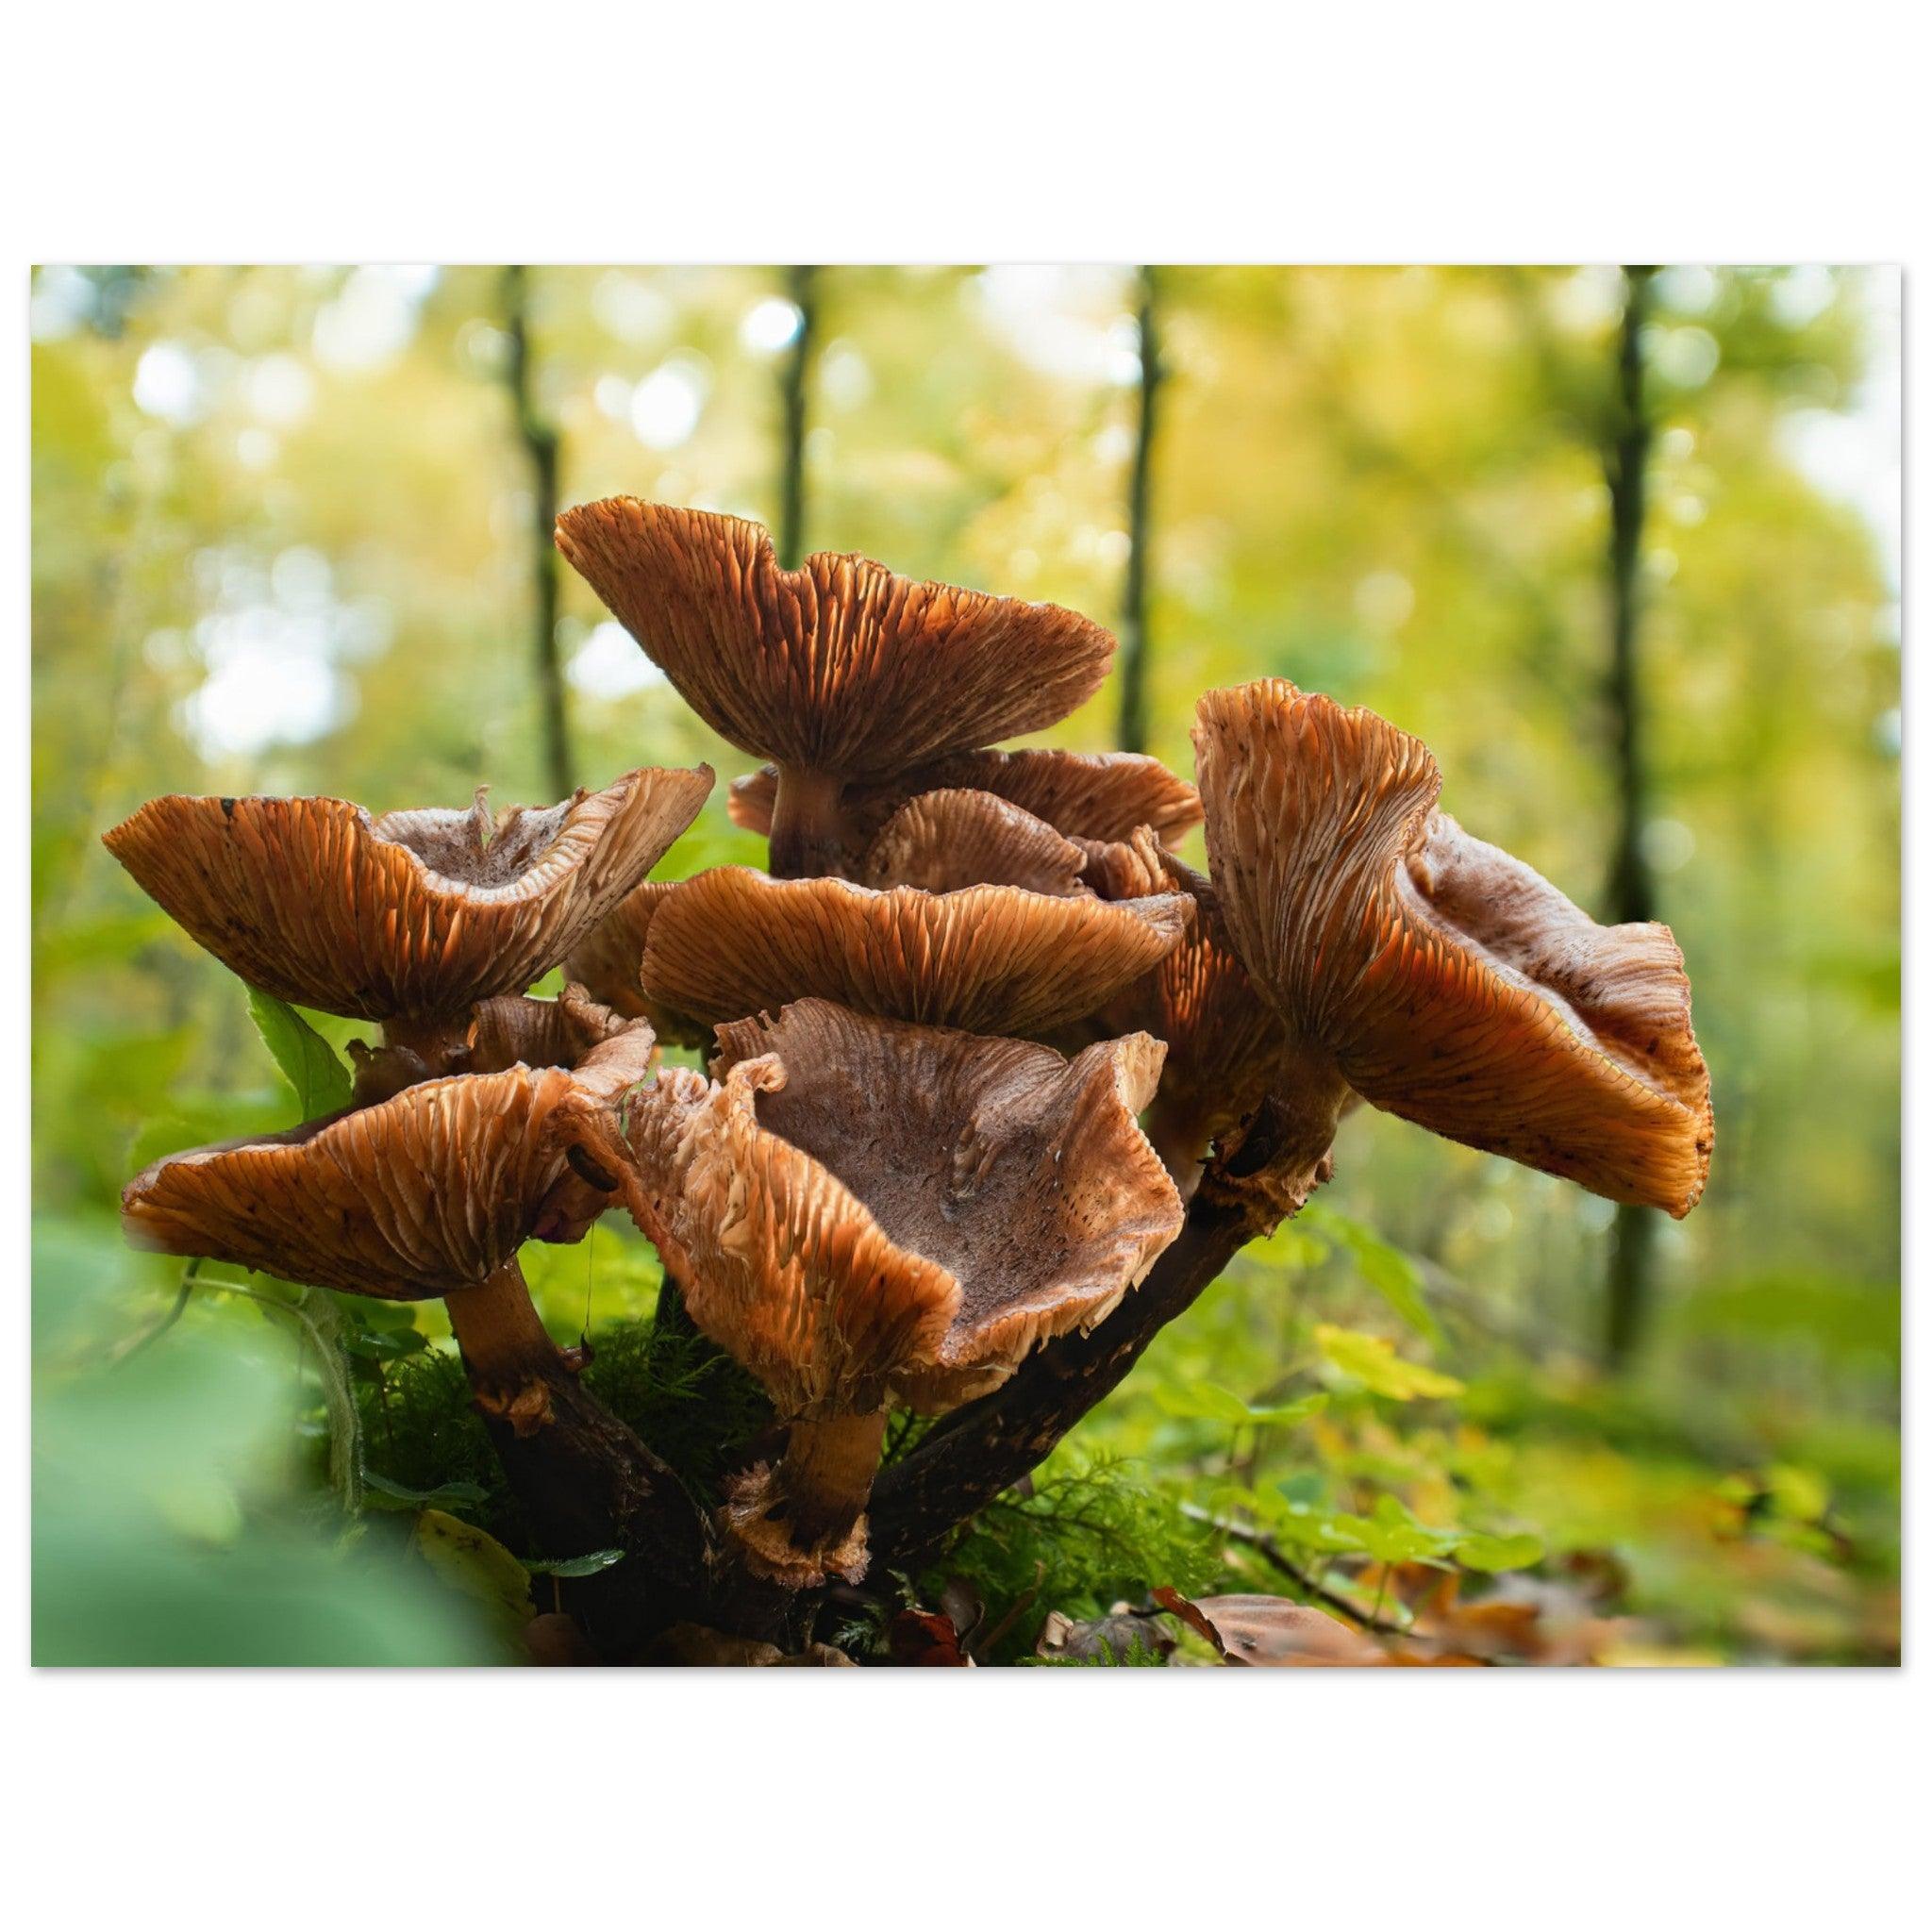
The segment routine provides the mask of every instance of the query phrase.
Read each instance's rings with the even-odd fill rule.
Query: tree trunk
[[[1645,404],[1641,335],[1649,310],[1653,268],[1624,268],[1624,308],[1617,341],[1614,398],[1603,457],[1611,509],[1607,558],[1610,650],[1607,691],[1615,798],[1615,824],[1607,891],[1608,916],[1615,923],[1648,922],[1657,918],[1657,883],[1642,842],[1650,805],[1641,667],[1641,546],[1647,504],[1647,471],[1653,433]],[[1627,1366],[1646,1337],[1654,1293],[1655,1210],[1621,1204],[1616,1213],[1607,1274],[1604,1350],[1606,1362],[1615,1371]]]
[[[808,424],[808,380],[817,320],[817,268],[799,264],[789,269],[788,293],[800,317],[784,364],[781,380],[782,441],[777,556],[783,568],[796,569],[805,556],[806,504],[805,497],[805,445]]]
[[[527,270],[519,264],[504,269],[504,311],[508,348],[506,375],[518,430],[529,465],[532,498],[530,530],[534,600],[532,665],[541,711],[546,776],[552,798],[566,798],[575,788],[575,764],[557,636],[559,592],[559,562],[553,537],[558,514],[559,441],[556,431],[542,418],[537,407],[531,375],[527,302]]]
[[[1138,427],[1129,483],[1128,507],[1129,544],[1123,592],[1119,666],[1121,683],[1117,742],[1122,751],[1143,754],[1148,747],[1146,686],[1150,647],[1146,609],[1152,461],[1157,427],[1157,397],[1164,374],[1159,352],[1156,270],[1147,265],[1140,271]]]

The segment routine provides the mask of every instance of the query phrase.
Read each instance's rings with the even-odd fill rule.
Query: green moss
[[[1224,1568],[1212,1534],[1182,1514],[1177,1499],[1145,1484],[1131,1464],[1065,1449],[1037,1474],[1030,1496],[1010,1491],[984,1509],[944,1556],[918,1579],[923,1599],[935,1602],[948,1579],[962,1579],[985,1604],[984,1628],[1002,1631],[981,1661],[1000,1664],[1030,1657],[1046,1613],[1056,1609],[1079,1622],[1103,1616],[1119,1601],[1144,1605],[1155,1589],[1168,1585],[1192,1596],[1240,1585]],[[1153,1662],[1153,1657],[1127,1657],[1124,1662]]]
[[[584,1386],[677,1471],[701,1502],[714,1501],[719,1475],[747,1442],[772,1422],[770,1406],[751,1377],[692,1328],[674,1304],[657,1318],[616,1322],[594,1337],[593,1356],[583,1374]],[[462,1364],[452,1352],[431,1349],[380,1365],[358,1364],[358,1386],[365,1464],[375,1474],[413,1491],[429,1491],[449,1484],[473,1484],[484,1496],[463,1512],[514,1550],[528,1548],[526,1529],[472,1397]]]

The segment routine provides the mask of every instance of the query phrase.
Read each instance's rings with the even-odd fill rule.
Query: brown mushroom
[[[1111,634],[1076,612],[899,576],[860,556],[813,555],[795,572],[780,569],[765,529],[736,518],[618,497],[574,508],[558,519],[557,544],[700,716],[727,741],[775,762],[780,772],[770,842],[773,872],[792,877],[842,863],[841,790],[848,781],[880,781],[943,755],[1055,724],[1093,694],[1105,677],[1115,646]]]
[[[1190,907],[1174,894],[1108,905],[1090,897],[1055,898],[1008,886],[979,886],[938,894],[905,886],[878,891],[837,878],[782,881],[732,866],[701,874],[668,891],[650,922],[641,972],[646,997],[691,1021],[714,1025],[816,995],[864,1012],[987,1033],[1039,1034],[1085,1014],[1171,951],[1185,933]]]
[[[451,1075],[409,1086],[387,1101],[308,1124],[291,1131],[171,1155],[151,1165],[123,1191],[123,1225],[132,1245],[213,1258],[294,1281],[385,1299],[444,1298],[482,1406],[530,1434],[549,1416],[548,1383],[562,1365],[531,1305],[516,1259],[586,1136],[588,1119],[650,1073],[653,1044],[649,1027],[633,1022],[589,1046],[575,1068],[514,1064],[498,1073]]]
[[[681,1283],[692,1320],[763,1381],[790,1429],[783,1461],[751,1473],[726,1504],[725,1524],[757,1568],[795,1587],[864,1569],[864,1508],[891,1399],[940,1411],[1000,1384],[1035,1344],[1100,1321],[1141,1276],[1180,1227],[1181,1203],[1135,1120],[1157,1082],[1162,1049],[1142,1035],[1096,1044],[1071,1061],[1044,1046],[862,1017],[822,1000],[801,1000],[779,1015],[719,1028],[719,1085],[684,1072],[666,1073],[628,1113],[634,1211]]]
[[[896,811],[871,841],[858,877],[874,890],[908,885],[932,892],[943,892],[981,884],[1008,885],[1049,896],[1067,897],[1081,893],[1082,849],[1043,821],[990,792],[949,789],[920,794]]]
[[[566,955],[637,884],[695,815],[713,781],[709,769],[641,770],[545,810],[521,807],[491,815],[480,792],[471,811],[404,810],[373,819],[358,806],[332,798],[159,798],[105,835],[108,848],[179,924],[249,983],[282,999],[345,1016],[383,1021],[390,1044],[418,1047],[430,1072],[442,1071],[451,1028],[478,999],[523,991]]]
[[[989,749],[964,751],[908,770],[883,783],[848,783],[841,795],[841,809],[847,832],[841,857],[850,870],[890,817],[909,800],[928,791],[965,789],[993,793],[1046,823],[1067,838],[1124,841],[1143,824],[1162,839],[1175,841],[1202,820],[1196,789],[1149,756],[1124,753],[1085,754],[1041,747],[1009,752]],[[730,782],[727,808],[734,824],[768,836],[777,787],[777,767],[768,765]]]
[[[1206,695],[1194,734],[1214,886],[1239,954],[1307,1057],[1311,1083],[1325,1076],[1340,1107],[1344,1082],[1373,1104],[1451,1138],[1574,1180],[1612,1199],[1688,1213],[1705,1186],[1712,1138],[1708,1074],[1692,1033],[1682,953],[1662,924],[1599,925],[1526,866],[1469,835],[1436,808],[1441,774],[1425,747],[1379,718],[1272,678]]]

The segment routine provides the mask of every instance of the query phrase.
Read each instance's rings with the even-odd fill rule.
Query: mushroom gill
[[[515,1257],[525,1241],[562,1225],[565,1191],[578,1212],[595,1215],[613,1199],[618,1180],[587,1162],[585,1142],[611,1148],[619,1099],[651,1071],[651,1029],[638,1023],[608,1026],[574,988],[569,1009],[508,1022],[529,1048],[542,1036],[573,1061],[538,1067],[522,1059],[496,1073],[458,1074],[409,1085],[391,1097],[279,1134],[186,1151],[156,1161],[123,1191],[123,1229],[133,1246],[208,1257],[285,1279],[382,1299],[444,1298],[480,1407],[526,1436],[550,1421],[554,1390],[571,1370],[538,1320]],[[602,1187],[585,1188],[586,1166]]]
[[[1271,1093],[1292,1108],[1309,1074],[1288,1029],[1242,967],[1211,882],[1161,848],[1145,826],[1129,842],[1084,842],[1086,881],[1104,899],[1139,896],[1152,891],[1184,891],[1193,902],[1194,917],[1183,941],[1149,973],[1126,986],[1085,1024],[1112,1034],[1141,1029],[1164,1041],[1168,1050],[1159,1086],[1143,1124],[1186,1200],[1192,1197],[1210,1146],[1227,1141]],[[1317,1160],[1303,1176],[1283,1177],[1303,1197],[1324,1174]],[[1329,1083],[1319,1072],[1313,1081],[1317,1106],[1325,1106]]]
[[[1008,886],[979,886],[938,893],[903,886],[878,891],[834,877],[782,882],[742,867],[706,872],[671,889],[651,918],[641,971],[645,998],[691,1021],[712,1026],[812,996],[830,999],[862,1012],[985,1033],[1040,1034],[1086,1014],[1172,950],[1186,932],[1190,904],[1174,893],[1107,905],[1090,896],[1056,898]]]
[[[1708,1074],[1693,1036],[1682,955],[1664,925],[1600,926],[1528,867],[1469,835],[1436,808],[1441,777],[1426,747],[1379,718],[1272,678],[1206,695],[1194,733],[1214,886],[1237,951],[1299,1045],[1373,1104],[1449,1137],[1573,1180],[1607,1198],[1687,1213],[1703,1190],[1713,1139]]]
[[[940,893],[980,884],[1008,885],[1050,896],[1068,897],[1081,892],[1082,849],[1043,821],[990,792],[949,789],[920,794],[894,813],[870,843],[858,877],[874,890],[906,885]]]

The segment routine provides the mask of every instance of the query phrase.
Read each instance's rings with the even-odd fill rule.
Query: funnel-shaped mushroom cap
[[[870,844],[859,875],[862,883],[876,889],[908,886],[942,893],[980,884],[1014,886],[1049,896],[1067,897],[1079,893],[1084,852],[1044,822],[990,792],[950,789],[921,794],[895,812]],[[1151,889],[1157,893],[1169,890],[1163,883]]]
[[[736,518],[617,497],[571,508],[557,523],[557,544],[707,724],[729,741],[761,757],[854,777],[883,777],[939,755],[1054,724],[1092,695],[1106,676],[1115,643],[1109,632],[1075,612],[903,577],[858,556],[814,555],[797,571],[782,570],[763,527]]]
[[[1278,678],[1209,693],[1199,704],[1195,741],[1214,885],[1240,956],[1297,1038],[1328,1053],[1350,1086],[1372,1103],[1447,1136],[1574,1180],[1612,1199],[1688,1213],[1704,1187],[1712,1138],[1708,1075],[1692,1033],[1681,952],[1661,924],[1601,927],[1526,866],[1470,836],[1435,809],[1441,775],[1425,747],[1368,711],[1346,709]]]
[[[1004,1379],[1037,1342],[1101,1320],[1180,1229],[1179,1198],[1135,1121],[1158,1081],[1161,1048],[1142,1035],[1093,1045],[1071,1062],[1044,1046],[864,1018],[820,1000],[805,1000],[779,1015],[719,1029],[720,1087],[671,1074],[633,1109],[630,1136],[652,1210],[667,1223],[691,1317],[764,1381],[783,1414],[811,1416],[876,1409],[891,1391],[926,1407],[947,1407]]]
[[[453,1076],[414,1085],[389,1101],[281,1135],[171,1156],[152,1165],[123,1191],[123,1227],[133,1245],[218,1259],[296,1281],[387,1299],[424,1299],[476,1284],[510,1259],[528,1235],[545,1195],[566,1169],[559,1113],[575,1091],[572,1077],[561,1070],[517,1067],[496,1074]]]
[[[105,835],[108,848],[181,926],[249,983],[286,1000],[358,1019],[456,1015],[484,997],[521,991],[556,963],[631,890],[694,817],[714,779],[708,766],[689,770],[641,770],[547,809],[518,808],[490,815],[479,795],[472,810],[407,810],[374,819],[358,806],[333,798],[159,798]]]
[[[1054,898],[1007,886],[982,886],[939,894],[904,887],[879,892],[831,877],[781,882],[741,867],[716,869],[676,885],[651,919],[641,970],[645,996],[671,1010],[712,1026],[809,997],[826,998],[862,1012],[992,1034],[1043,1032],[1087,1013],[1173,949],[1186,931],[1189,903],[1175,894],[1108,905],[1089,897]]]
[[[1202,812],[1195,789],[1149,756],[1123,753],[1085,754],[1051,749],[968,750],[909,770],[884,783],[847,785],[841,801],[846,820],[861,847],[908,799],[934,790],[969,789],[1001,796],[1070,838],[1124,841],[1143,824],[1162,838],[1175,839],[1200,822]],[[762,835],[770,834],[777,786],[776,768],[768,766],[731,782],[727,810],[736,824]]]
[[[123,1191],[123,1227],[133,1245],[224,1260],[290,1279],[382,1298],[421,1300],[476,1284],[508,1261],[547,1213],[546,1197],[575,1178],[573,1156],[596,1125],[608,1149],[620,1097],[651,1075],[655,1046],[648,1025],[620,1023],[571,987],[559,1001],[488,1002],[475,1031],[479,1056],[508,1062],[499,1071],[454,1075],[408,1086],[391,1099],[278,1134],[172,1155],[151,1165]],[[595,1207],[607,1206],[618,1184],[612,1176]]]

